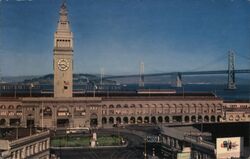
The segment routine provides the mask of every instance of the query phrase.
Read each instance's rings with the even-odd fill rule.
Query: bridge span
[[[226,70],[219,70],[201,71],[195,71],[177,72],[171,72],[159,73],[143,74],[139,73],[141,74],[122,75],[110,76],[103,77],[103,79],[112,79],[131,78],[139,78],[140,84],[138,85],[145,85],[140,83],[144,83],[145,76],[146,77],[150,77],[169,76],[173,76],[176,80],[176,84],[175,82],[176,87],[182,87],[182,76],[186,76],[203,75],[224,75],[222,74],[228,75],[228,89],[235,89],[236,87],[235,74],[248,74],[250,73],[250,69],[240,69],[236,70],[232,70],[234,71]]]
[[[228,74],[228,70],[213,70],[209,71],[195,71],[179,72],[172,72],[158,73],[144,74],[144,77],[148,77],[161,76],[167,76],[179,74],[187,76],[190,75],[209,75]],[[107,76],[102,78],[105,79],[114,79],[123,78],[138,77],[139,79],[140,75],[138,74],[132,74],[130,75],[121,75]],[[241,69],[239,70],[235,70],[235,73],[240,74],[245,74],[250,73],[250,69]]]

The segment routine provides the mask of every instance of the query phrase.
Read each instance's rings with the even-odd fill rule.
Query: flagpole
[[[30,85],[30,98],[32,95],[32,89],[34,86],[32,82]]]
[[[43,129],[43,119],[44,115],[43,106],[43,100],[42,102],[42,125],[41,123],[42,127],[42,131]]]

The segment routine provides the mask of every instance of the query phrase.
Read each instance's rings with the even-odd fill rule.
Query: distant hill
[[[52,74],[46,74],[48,75],[38,76],[16,76],[10,77],[12,76],[7,77],[3,77],[2,80],[3,83],[25,83],[42,84],[46,84],[50,85],[53,84],[54,75]],[[100,83],[100,79],[98,76],[90,74],[74,74],[73,76],[74,84],[94,83]],[[110,80],[103,80],[103,83],[110,84],[114,84],[117,82]]]
[[[21,82],[25,80],[39,77],[41,76],[29,75],[31,76],[5,76],[1,77],[1,82],[8,83],[16,83]]]
[[[54,78],[53,74],[47,74],[49,75],[37,76],[10,76],[2,77],[2,81],[5,83],[30,83],[49,84],[53,84],[53,78]],[[184,84],[189,84],[187,83],[194,84],[225,84],[227,81],[227,75],[213,75],[215,76],[207,75],[200,76],[196,75],[198,76],[183,76],[182,79]],[[75,74],[73,75],[74,83],[81,84],[83,84],[87,82],[94,83],[100,83],[100,79],[99,76],[91,74]],[[172,82],[176,80],[173,77],[169,76],[164,76],[160,77],[145,77],[145,83],[154,83],[165,84],[163,83],[169,84],[174,83]],[[124,84],[138,83],[140,78],[136,77],[138,78],[132,77],[134,78],[124,78],[108,80],[103,80],[103,83],[110,84],[115,84],[116,82]],[[250,82],[250,75],[246,74],[244,75],[236,75],[236,80],[237,84],[249,84]]]

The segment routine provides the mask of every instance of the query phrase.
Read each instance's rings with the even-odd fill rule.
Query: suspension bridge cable
[[[238,54],[236,54],[236,56],[246,60],[250,60],[250,57],[244,55]]]
[[[199,71],[205,68],[209,68],[206,66],[212,66],[210,65],[219,64],[217,63],[225,60],[225,55],[224,54],[220,56],[216,59],[212,61],[210,61],[193,69],[189,70],[192,71]]]

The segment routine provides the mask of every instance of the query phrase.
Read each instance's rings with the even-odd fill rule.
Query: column
[[[170,138],[169,136],[166,137],[167,141],[167,145],[169,145],[170,147],[171,143]]]
[[[37,142],[34,146],[34,149],[33,150],[35,155],[38,151],[38,144]]]
[[[179,149],[180,147],[179,142],[180,141],[176,140],[176,148]]]
[[[16,153],[16,159],[20,159],[20,150],[17,150]]]
[[[70,110],[71,118],[69,118],[69,123],[70,121],[69,125],[70,123],[70,127],[75,127],[74,124],[74,111],[73,107],[74,109],[73,105],[68,106],[70,107]]]
[[[46,141],[43,141],[43,150],[47,149],[46,148]]]
[[[169,116],[169,123],[173,123],[173,116]]]
[[[175,147],[175,144],[173,138],[170,138],[170,145],[171,147]]]
[[[37,106],[39,107],[35,107],[33,106],[35,110],[35,121],[34,122],[35,126],[41,126],[39,121],[41,120],[40,117],[40,105]]]
[[[40,152],[42,149],[42,142],[39,142],[38,146],[39,144],[38,151],[36,152]]]
[[[57,124],[56,120],[57,120],[56,107],[57,106],[53,105],[53,110],[52,123],[53,127],[56,128],[57,126],[57,125],[56,122]]]
[[[11,155],[11,159],[15,159],[16,155],[16,152],[14,150]]]
[[[29,150],[29,146],[27,146],[26,149],[26,156],[27,156],[31,155],[28,153],[30,153]]]
[[[29,152],[29,156],[30,155],[34,154],[32,153],[33,149],[32,145],[28,147]]]
[[[10,126],[10,124],[9,119],[6,119],[6,126]]]
[[[24,147],[21,151],[21,157],[22,159],[26,158],[26,153],[25,149],[27,148]]]
[[[51,148],[50,147],[50,141],[51,140],[47,139],[47,149]]]

